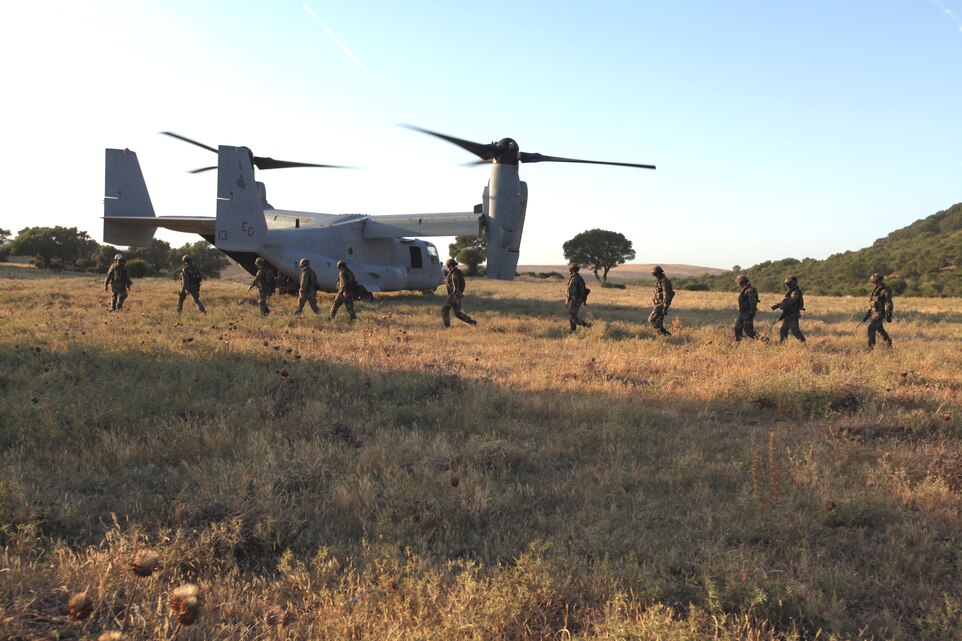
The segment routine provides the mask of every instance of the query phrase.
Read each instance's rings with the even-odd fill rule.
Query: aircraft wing
[[[110,223],[125,226],[137,227],[164,228],[179,232],[192,233],[213,238],[215,234],[215,217],[191,216],[109,216]]]
[[[367,216],[364,224],[363,237],[367,239],[388,238],[403,236],[411,236],[415,237],[436,236],[479,235],[482,213],[444,213],[389,215],[375,215]]]

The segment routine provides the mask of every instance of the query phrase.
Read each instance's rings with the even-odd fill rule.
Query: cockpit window
[[[435,265],[439,264],[439,256],[437,250],[435,246],[431,244],[427,244],[426,246],[430,259],[431,264]]]

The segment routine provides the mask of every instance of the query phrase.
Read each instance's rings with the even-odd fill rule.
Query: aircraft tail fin
[[[218,181],[215,247],[226,251],[257,252],[261,249],[267,229],[261,194],[254,178],[251,152],[245,147],[219,146]]]
[[[143,175],[135,152],[125,149],[106,149],[104,215],[104,242],[117,245],[132,246],[148,244],[153,237],[156,227],[142,224],[135,225],[119,221],[110,221],[111,217],[155,218],[155,215]]]

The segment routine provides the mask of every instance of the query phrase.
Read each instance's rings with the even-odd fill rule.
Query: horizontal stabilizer
[[[151,218],[131,216],[119,216],[104,220],[119,228],[126,228],[131,233],[137,233],[149,228],[153,235],[153,229],[162,228],[178,232],[198,234],[198,235],[212,237],[215,232],[215,218],[198,216],[164,216]],[[108,241],[117,244],[129,244],[116,241]]]
[[[396,215],[372,216],[368,217],[364,225],[363,238],[370,239],[409,236],[421,237],[428,236],[438,236],[479,235],[483,214],[475,213],[434,213],[430,214]]]

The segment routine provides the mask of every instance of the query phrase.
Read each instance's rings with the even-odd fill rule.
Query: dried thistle
[[[751,460],[751,471],[753,491],[763,510],[766,508],[766,498],[762,484],[761,455],[758,450],[753,450]]]
[[[777,457],[775,438],[774,432],[770,432],[769,437],[768,449],[769,477],[769,494],[772,502],[777,501],[781,493],[782,487],[782,476]]]
[[[172,591],[168,601],[172,612],[175,616],[180,624],[187,625],[194,623],[199,615],[201,607],[200,590],[195,584],[185,584]]]
[[[271,626],[277,626],[286,627],[292,624],[296,620],[296,616],[294,612],[290,610],[279,611],[275,609],[270,609],[265,615],[264,620],[266,625]]]
[[[91,600],[86,592],[80,592],[72,595],[68,601],[68,613],[70,617],[76,620],[83,620],[90,616],[93,608]]]
[[[130,564],[130,568],[133,573],[140,577],[149,577],[156,569],[159,562],[159,556],[155,553],[146,549],[135,555]]]
[[[460,481],[458,475],[454,475],[450,477],[450,485],[455,488],[458,487]]]

